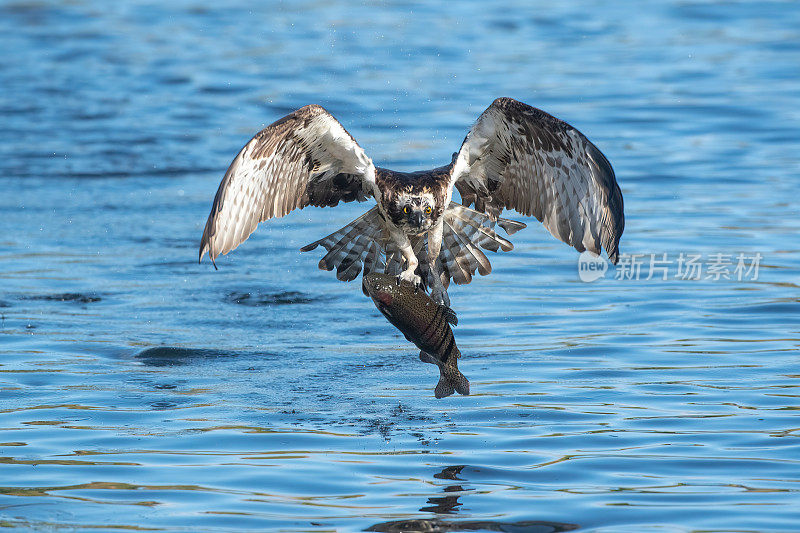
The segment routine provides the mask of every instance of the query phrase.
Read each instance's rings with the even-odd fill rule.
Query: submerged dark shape
[[[365,531],[392,533],[415,533],[419,532],[440,533],[466,531],[485,531],[509,533],[559,533],[576,530],[580,526],[573,524],[543,521],[530,521],[506,522],[487,520],[448,521],[435,518],[431,519],[419,519],[401,520],[381,523],[368,527]]]
[[[363,284],[365,290],[373,300],[379,311],[413,343],[421,350],[420,359],[425,362],[436,364],[440,371],[440,379],[435,389],[435,396],[440,399],[456,392],[463,395],[469,395],[469,380],[458,370],[457,360],[460,356],[450,324],[457,324],[456,314],[450,308],[434,302],[428,295],[407,282],[401,281],[395,276],[386,274],[372,273],[364,277]]]
[[[317,298],[295,291],[281,291],[277,292],[232,292],[226,297],[226,301],[236,304],[253,307],[283,305],[302,304],[310,303],[314,302]]]
[[[58,294],[52,294],[32,296],[25,298],[29,300],[52,301],[68,302],[87,303],[92,303],[101,301],[101,297],[95,294],[73,293],[60,293]]]
[[[210,349],[204,349],[188,348],[165,346],[157,346],[142,350],[133,356],[144,364],[144,365],[158,367],[177,366],[187,364],[194,361],[212,358],[232,356],[236,354]]]

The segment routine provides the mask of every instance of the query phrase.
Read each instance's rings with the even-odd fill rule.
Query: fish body
[[[457,361],[461,354],[456,344],[450,324],[457,324],[456,314],[450,308],[436,303],[423,290],[416,290],[412,284],[402,281],[399,284],[397,276],[377,273],[372,273],[364,276],[363,287],[381,313],[396,327],[402,332],[406,339],[413,343],[421,350],[420,359],[425,362],[436,364],[440,371],[440,379],[435,390],[435,397],[440,398],[456,393],[469,395],[469,380],[458,370]]]

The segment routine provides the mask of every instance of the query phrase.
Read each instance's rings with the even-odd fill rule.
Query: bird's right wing
[[[199,258],[208,252],[212,262],[221,254],[226,254],[247,239],[261,221],[286,215],[294,209],[309,206],[336,206],[339,202],[362,201],[375,194],[375,168],[371,160],[341,124],[321,106],[310,105],[301,108],[268,126],[253,137],[242,149],[230,165],[219,187],[201,239]]]

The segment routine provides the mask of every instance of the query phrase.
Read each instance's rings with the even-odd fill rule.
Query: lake
[[[512,2],[503,6],[480,2],[104,2],[0,2],[0,325],[0,526],[28,530],[309,531],[702,532],[797,531],[800,518],[800,215],[800,6],[790,2]],[[529,226],[512,237],[514,251],[489,255],[494,271],[449,291],[461,323],[454,329],[472,396],[432,397],[438,374],[362,294],[358,282],[344,283],[317,267],[321,250],[300,254],[299,249],[363,213],[372,203],[303,210],[268,222],[232,254],[197,264],[198,243],[219,182],[235,153],[260,129],[303,104],[322,104],[344,125],[378,166],[408,171],[446,165],[476,117],[499,95],[516,98],[563,118],[586,134],[611,160],[624,195],[626,218],[621,264],[582,282],[578,253],[555,239],[536,220],[508,214]]]

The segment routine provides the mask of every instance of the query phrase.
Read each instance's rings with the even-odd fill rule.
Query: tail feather
[[[385,266],[382,259],[381,247],[373,240],[369,244],[367,253],[364,259],[364,269],[367,273],[375,271],[383,271]]]
[[[405,260],[402,253],[394,241],[389,240],[385,245],[385,260],[384,273],[392,275],[399,275],[405,267]],[[427,262],[427,238],[423,236],[408,236],[415,255],[420,262],[420,266]],[[417,272],[424,277],[425,272]]]
[[[476,269],[483,276],[488,275],[492,269],[490,262],[484,253],[465,235],[460,231],[452,227],[449,223],[445,222],[447,228],[451,230],[455,236],[458,243],[461,247],[459,255],[464,256],[469,263],[473,274]]]
[[[509,219],[502,218],[498,218],[497,223],[499,226],[505,230],[507,234],[511,235],[522,229],[526,228],[528,226],[526,224],[521,222]]]
[[[399,275],[402,270],[403,262],[402,255],[399,249],[393,241],[389,241],[385,248],[385,264],[384,273],[391,275]]]
[[[441,262],[445,265],[453,280],[458,285],[471,283],[472,275],[473,270],[468,259],[464,256],[463,251],[455,232],[451,230],[443,232],[442,245],[440,256]]]
[[[358,259],[366,243],[369,239],[362,233],[365,229],[360,221],[359,223],[346,226],[339,231],[350,228],[342,234],[330,247],[327,254],[323,258],[320,264],[325,266],[325,270],[339,269],[348,258],[351,257],[350,262]]]

